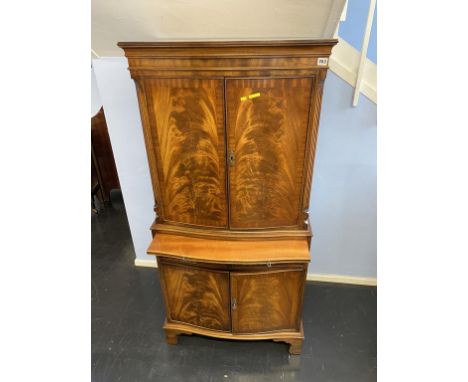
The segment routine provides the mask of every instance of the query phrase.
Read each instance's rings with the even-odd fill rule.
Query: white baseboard
[[[143,259],[135,258],[134,265],[137,266],[142,267],[157,268],[157,263],[155,259]]]
[[[334,283],[351,284],[356,285],[377,286],[377,279],[369,277],[360,277],[343,275],[327,274],[320,274],[308,273],[307,276],[307,281],[314,281]]]
[[[368,277],[359,277],[342,275],[326,274],[318,274],[311,273],[307,274],[307,281],[313,281],[337,283],[373,286],[377,286],[377,279]],[[136,258],[134,262],[135,266],[153,268],[157,268],[156,260],[150,259],[140,259]]]

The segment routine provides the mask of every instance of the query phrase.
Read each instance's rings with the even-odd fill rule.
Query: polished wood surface
[[[227,107],[228,151],[236,159],[229,168],[230,216],[230,226],[234,229],[257,228],[272,228],[301,225],[301,192],[303,180],[303,167],[307,127],[312,85],[312,78],[263,78],[261,79],[239,79],[226,81]]]
[[[92,149],[94,170],[99,180],[99,185],[104,201],[110,201],[110,191],[114,189],[120,189],[120,185],[119,181],[112,148],[108,130],[103,108],[102,107],[95,116],[91,118],[91,143]]]
[[[304,238],[277,240],[269,240],[249,241],[227,240],[207,239],[188,237],[170,234],[157,234],[152,241],[147,251],[148,254],[207,262],[235,264],[251,264],[271,262],[293,262],[297,263],[310,261],[310,254],[307,240]]]
[[[159,233],[165,233],[182,235],[190,237],[208,238],[226,240],[273,240],[291,238],[306,238],[310,240],[312,233],[310,225],[305,225],[303,229],[278,228],[270,229],[252,229],[238,230],[227,228],[229,229],[201,229],[198,227],[181,226],[181,225],[166,223],[160,223],[156,221],[152,224],[151,229],[153,237]]]
[[[166,333],[166,337],[168,344],[177,344],[178,340],[178,336],[182,334],[186,335],[190,335],[194,334],[213,337],[230,340],[252,341],[257,340],[272,340],[276,342],[285,342],[290,345],[289,350],[289,354],[300,354],[301,350],[301,346],[304,339],[304,334],[302,320],[299,331],[283,331],[249,334],[241,334],[225,332],[215,331],[209,329],[194,327],[181,323],[168,322],[166,318],[163,327]]]
[[[156,219],[151,227],[153,238],[147,252],[157,256],[167,310],[165,327],[167,343],[175,344],[179,334],[200,334],[220,338],[245,340],[266,339],[289,342],[291,354],[299,354],[304,337],[301,323],[302,301],[312,233],[309,222],[309,201],[324,79],[328,68],[326,63],[337,40],[287,40],[283,41],[241,41],[120,43],[128,60],[130,73],[136,85],[155,200]]]
[[[229,276],[228,272],[190,267],[174,264],[160,263],[160,270],[163,280],[163,286],[168,307],[168,315],[171,320],[182,322],[200,327],[216,330],[230,331],[229,300]]]
[[[280,330],[298,330],[300,323],[300,314],[302,303],[302,297],[305,274],[303,268],[259,272],[231,273],[231,294],[232,328],[233,333],[253,333]],[[236,305],[232,304],[233,299]]]
[[[159,149],[157,152],[159,181],[162,186],[161,200],[164,217],[168,221],[205,226],[226,227],[227,223],[225,188],[225,163],[223,81],[217,80],[177,79],[152,79],[145,82],[146,95],[148,94],[150,107],[149,114],[152,121],[152,135]]]

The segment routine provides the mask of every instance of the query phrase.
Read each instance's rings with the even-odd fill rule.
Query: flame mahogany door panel
[[[230,319],[229,278],[229,272],[218,270],[203,269],[191,266],[185,266],[160,262],[160,270],[164,281],[162,284],[166,298],[167,310],[169,320],[190,324],[199,327],[223,331],[230,331],[231,325]]]
[[[302,268],[262,272],[231,273],[231,299],[232,333],[253,333],[284,330],[299,331],[301,315],[305,272]]]
[[[245,79],[226,79],[226,86],[229,178],[230,212],[230,227],[234,229],[251,229],[289,227],[301,226],[304,165],[310,104],[313,81],[312,77],[302,78],[267,78]]]
[[[225,188],[226,159],[225,154],[224,99],[224,81],[219,79],[146,79],[144,83],[150,128],[156,160],[158,182],[160,189],[160,216],[164,221],[219,228],[227,228],[227,206]]]

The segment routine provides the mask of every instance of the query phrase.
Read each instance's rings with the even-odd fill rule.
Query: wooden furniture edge
[[[212,330],[193,326],[181,323],[168,322],[166,317],[163,328],[165,330],[167,343],[173,345],[177,344],[179,335],[183,334],[190,335],[194,334],[216,338],[232,340],[241,340],[245,341],[254,340],[272,340],[276,342],[284,342],[289,344],[289,350],[290,354],[297,355],[301,353],[302,343],[305,337],[304,336],[303,322],[301,319],[300,330],[298,331],[282,331],[258,333],[246,334],[239,334]]]
[[[223,229],[210,229],[194,228],[187,226],[172,224],[154,222],[151,227],[153,238],[156,233],[172,234],[198,238],[232,240],[250,240],[292,238],[307,238],[310,240],[313,236],[310,223],[308,223],[306,228],[300,230],[276,229],[265,229],[242,231]]]
[[[285,39],[281,40],[214,40],[210,41],[194,40],[165,40],[149,42],[134,42],[130,41],[118,42],[117,46],[123,49],[130,48],[160,48],[158,47],[195,48],[218,47],[220,48],[231,47],[244,47],[249,46],[257,47],[261,46],[270,47],[312,46],[323,45],[335,46],[338,42],[338,39]]]
[[[238,241],[226,240],[217,240],[161,234],[154,237],[147,250],[147,254],[188,261],[222,264],[262,264],[269,263],[273,264],[282,263],[306,263],[310,262],[310,252],[308,238],[279,238],[276,240]],[[282,250],[278,250],[278,243],[283,244]]]

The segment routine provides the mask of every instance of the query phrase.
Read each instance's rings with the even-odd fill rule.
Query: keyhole
[[[231,151],[229,154],[229,163],[232,167],[234,165],[235,157],[233,152]]]

